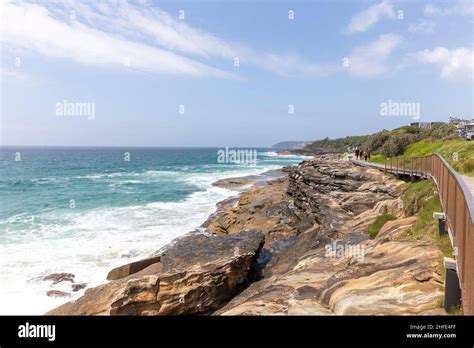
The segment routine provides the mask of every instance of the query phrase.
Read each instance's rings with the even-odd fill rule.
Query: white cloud
[[[285,76],[318,76],[328,74],[328,67],[313,63],[296,55],[285,55],[255,50],[242,44],[229,43],[222,39],[212,34],[190,26],[185,23],[174,18],[167,13],[157,8],[148,7],[145,12],[141,7],[131,5],[124,1],[111,7],[101,2],[101,13],[107,13],[107,16],[101,16],[91,9],[83,11],[90,21],[97,20],[109,28],[126,27],[130,32],[139,33],[149,39],[154,43],[166,49],[204,58],[223,58],[230,62],[235,58],[239,58],[240,64],[255,66]]]
[[[240,44],[231,44],[212,34],[190,26],[172,17],[167,13],[143,1],[132,4],[125,0],[110,2],[87,2],[72,0],[53,1],[33,4],[22,2],[4,2],[1,6],[3,25],[0,41],[9,45],[34,51],[48,57],[68,59],[85,64],[105,66],[128,66],[132,69],[153,73],[168,73],[182,75],[233,78],[235,74],[211,67],[211,59],[226,60],[230,70],[232,69],[233,59],[238,56],[241,65],[250,65],[285,76],[317,76],[327,74],[328,68],[314,63],[295,55],[281,55],[270,52],[262,52]],[[75,18],[71,20],[71,13]]]
[[[449,2],[449,5],[441,7],[430,4],[426,5],[424,9],[424,14],[427,16],[447,16],[451,15],[470,16],[474,15],[474,3],[470,0],[459,0],[455,1]]]
[[[152,6],[143,0],[145,7],[132,4],[124,0],[111,3],[101,1],[88,3],[74,0],[64,0],[59,3],[61,10],[67,14],[72,10],[76,11],[77,15],[83,17],[90,24],[95,27],[99,27],[108,32],[118,32],[125,36],[137,39],[141,38],[167,49],[198,56],[205,57],[217,56],[231,58],[235,57],[235,50],[223,40],[211,34],[188,25],[183,21],[179,21],[160,9]]]
[[[386,0],[385,0],[378,4],[375,4],[360,12],[359,12],[352,17],[350,23],[348,24],[347,31],[349,34],[361,32],[365,32],[376,24],[381,18],[386,18],[395,19],[395,13],[391,4]]]
[[[97,30],[78,21],[65,22],[55,18],[46,8],[35,4],[25,4],[17,5],[10,3],[5,3],[2,7],[2,13],[3,25],[0,39],[4,44],[20,47],[26,50],[31,50],[48,57],[71,59],[80,63],[107,66],[124,66],[124,63],[130,61],[132,68],[142,71],[154,73],[167,73],[196,76],[232,77],[227,73],[193,60],[152,46],[132,41]]]
[[[471,48],[458,48],[451,50],[444,47],[437,47],[432,50],[427,49],[419,52],[416,55],[418,62],[425,64],[433,64],[440,67],[441,77],[447,79],[474,79],[474,50]]]
[[[389,72],[391,68],[387,62],[387,59],[394,49],[401,43],[402,39],[400,36],[393,34],[384,34],[370,44],[359,46],[353,49],[349,57],[349,71],[352,75],[360,77],[375,77]]]

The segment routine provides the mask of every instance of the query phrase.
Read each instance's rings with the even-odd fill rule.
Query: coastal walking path
[[[370,162],[362,160],[354,159],[352,158],[351,160],[352,162],[360,165],[363,166],[371,167],[381,169],[383,170],[386,167],[382,164],[374,163],[375,162]]]

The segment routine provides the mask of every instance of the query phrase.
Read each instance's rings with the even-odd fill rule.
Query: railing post
[[[446,271],[445,290],[445,295],[444,308],[448,313],[461,304],[461,299],[462,295],[455,260],[446,258],[444,258],[444,263]]]
[[[432,217],[438,220],[438,232],[440,236],[442,236],[447,234],[446,225],[446,216],[444,213],[440,212],[434,212]]]

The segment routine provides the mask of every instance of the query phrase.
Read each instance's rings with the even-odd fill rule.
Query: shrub
[[[360,147],[368,149],[371,151],[376,151],[380,149],[389,138],[388,132],[384,131],[382,131],[370,136],[369,137],[365,143]]]
[[[458,138],[458,135],[456,134],[454,125],[442,123],[443,124],[438,124],[433,126],[431,129],[427,129],[422,131],[422,137],[424,138],[428,138],[437,140],[442,139],[453,139]]]
[[[395,220],[397,219],[394,215],[390,214],[384,214],[379,216],[378,216],[376,220],[372,223],[368,225],[368,233],[370,238],[373,239],[375,238],[381,229],[385,224],[385,223],[389,221]]]
[[[412,216],[418,213],[421,207],[423,202],[430,197],[434,195],[434,191],[437,190],[436,186],[432,180],[423,180],[416,183],[410,183],[404,184],[404,191],[401,198],[402,198],[404,210],[404,214],[407,216]]]
[[[417,127],[411,126],[409,126],[405,128],[405,132],[411,134],[419,134],[421,131],[421,129]]]
[[[410,137],[406,134],[401,134],[399,133],[392,136],[386,141],[382,147],[381,152],[384,156],[388,157],[392,157],[400,155],[404,152],[406,148],[410,143]]]
[[[462,171],[466,173],[473,173],[474,171],[474,158],[468,158],[462,162]]]

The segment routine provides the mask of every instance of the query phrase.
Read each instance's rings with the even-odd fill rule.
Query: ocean
[[[75,283],[86,283],[89,288],[106,282],[105,277],[111,268],[146,257],[169,243],[174,239],[198,228],[215,209],[216,203],[238,193],[232,190],[211,186],[216,180],[257,174],[301,162],[304,158],[293,156],[280,156],[268,149],[256,149],[256,161],[244,163],[223,163],[222,158],[229,161],[229,156],[219,156],[219,149],[205,148],[106,148],[0,147],[0,314],[41,314],[65,302],[81,296],[85,290],[71,292],[71,282],[54,283],[42,279],[52,273],[73,273]],[[46,293],[52,290],[69,292],[72,297],[49,297]]]

